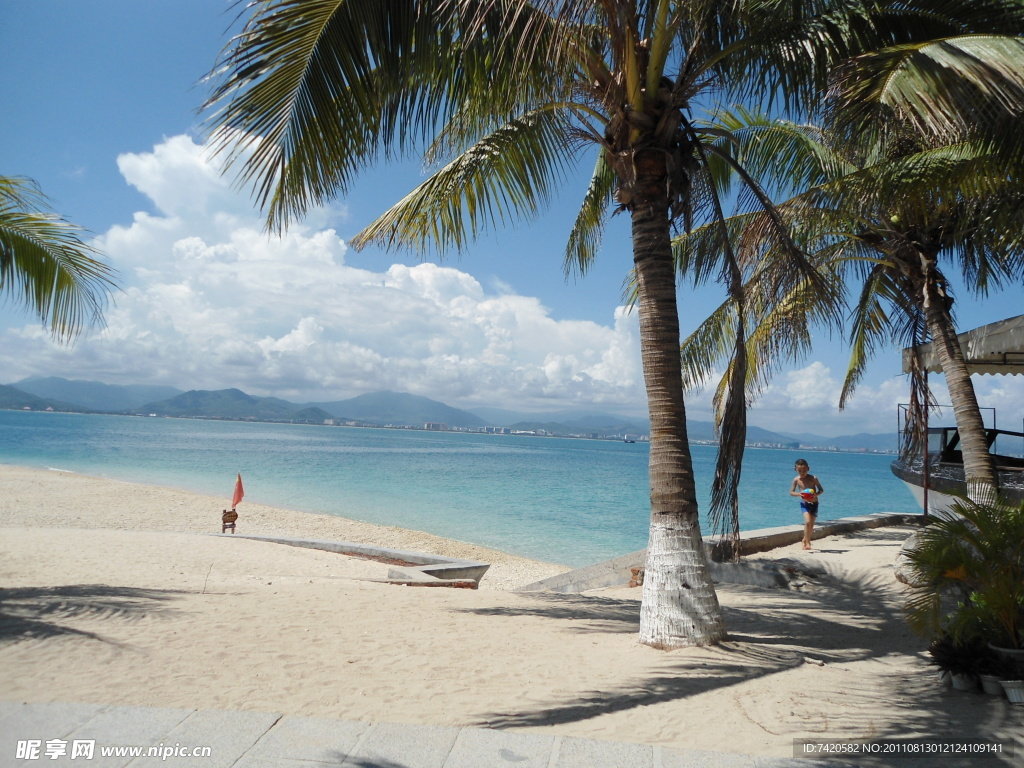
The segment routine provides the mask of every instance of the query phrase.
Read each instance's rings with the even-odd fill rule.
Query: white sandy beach
[[[242,503],[239,532],[344,540],[478,559],[494,564],[478,591],[400,587],[361,580],[383,576],[388,567],[375,562],[250,540],[200,535],[218,530],[224,499],[56,472],[0,467],[0,700],[33,702],[70,701],[148,706],[238,709],[360,720],[533,729],[594,738],[777,756],[791,755],[793,738],[889,738],[915,736],[1007,738],[1024,733],[1024,709],[990,697],[939,689],[920,642],[904,627],[900,611],[902,587],[892,578],[892,558],[911,529],[885,528],[820,540],[809,554],[794,546],[762,554],[808,574],[799,591],[718,585],[731,640],[715,648],[657,651],[637,644],[640,590],[610,589],[581,595],[519,594],[507,590],[566,569],[412,531]]]

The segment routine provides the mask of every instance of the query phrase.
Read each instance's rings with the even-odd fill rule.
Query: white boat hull
[[[956,501],[958,497],[952,496],[933,489],[929,489],[928,494],[928,514],[935,514],[939,512],[948,512],[952,511],[952,504]],[[924,491],[923,487],[904,480],[902,481],[914,497],[919,507],[924,511],[925,507],[924,498]]]

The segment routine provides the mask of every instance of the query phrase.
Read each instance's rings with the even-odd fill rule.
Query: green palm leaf
[[[102,312],[110,291],[116,288],[114,270],[99,259],[99,251],[82,240],[84,230],[49,211],[49,201],[31,181],[15,177],[0,177],[0,293],[37,315],[59,341],[71,341],[85,326],[102,323]]]
[[[1019,134],[1013,127],[1019,123],[1024,105],[1024,13],[1019,7],[1015,14],[1004,14],[1002,23],[1011,29],[1016,24],[1014,36],[977,34],[959,37],[945,37],[917,44],[896,46],[854,58],[841,70],[836,87],[840,95],[834,110],[845,121],[859,126],[874,119],[881,108],[888,108],[926,135],[934,136],[944,141],[957,141],[965,137],[979,137],[1006,146],[1020,143]]]
[[[532,77],[523,77],[523,59],[514,60],[501,48],[519,31],[536,28],[543,19],[520,8],[509,27],[502,27],[499,35],[480,34],[478,29],[499,26],[508,18],[501,4],[457,3],[432,4],[414,0],[381,3],[376,0],[277,0],[260,2],[245,28],[224,51],[219,69],[210,77],[216,84],[205,106],[210,112],[213,146],[225,155],[228,166],[241,163],[240,184],[256,183],[257,200],[267,209],[269,227],[277,231],[312,205],[346,192],[362,169],[379,158],[402,157],[428,142],[459,110],[476,116],[502,114],[531,99],[531,88],[544,85],[546,94],[555,90],[551,70],[534,57]],[[466,34],[467,25],[478,31]]]
[[[717,113],[717,119],[729,128],[737,143],[737,159],[750,174],[765,181],[774,190],[792,195],[857,170],[857,166],[845,158],[826,142],[822,129],[813,125],[800,125],[739,107]]]
[[[540,110],[513,121],[482,139],[427,180],[353,238],[351,244],[358,249],[374,241],[388,247],[463,249],[482,232],[490,227],[524,215],[535,215],[549,198],[553,187],[562,179],[565,169],[565,148],[569,139],[567,125],[557,112]]]
[[[584,275],[595,257],[600,247],[616,182],[616,177],[614,171],[607,161],[605,148],[600,148],[593,174],[570,235],[565,255],[565,271],[567,276],[573,272]]]

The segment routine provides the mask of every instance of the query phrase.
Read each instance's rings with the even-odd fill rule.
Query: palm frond
[[[484,138],[428,179],[354,237],[350,242],[358,250],[373,241],[387,248],[401,247],[422,249],[435,246],[442,251],[463,249],[481,232],[500,222],[507,223],[517,217],[536,214],[549,198],[552,189],[565,171],[568,126],[557,112],[540,110],[510,121],[507,125]]]
[[[892,340],[889,335],[890,319],[880,299],[880,294],[892,295],[892,291],[885,291],[883,285],[891,281],[891,275],[883,266],[876,266],[863,285],[858,302],[853,311],[850,335],[851,354],[840,396],[839,408],[843,409],[852,395],[876,349],[883,343],[889,344]]]
[[[581,276],[585,274],[595,257],[600,246],[616,182],[616,174],[607,161],[605,148],[601,147],[598,151],[598,155],[592,177],[569,238],[565,255],[565,272],[567,277],[574,272]]]
[[[30,180],[14,177],[0,177],[0,296],[5,296],[34,313],[59,341],[70,342],[87,326],[101,323],[103,311],[111,291],[116,289],[116,272],[99,258],[99,251],[83,240],[84,230],[50,211],[48,198]]]
[[[950,209],[951,200],[968,200],[974,207],[1015,190],[1016,186],[1007,175],[1006,166],[976,141],[919,149],[884,158],[813,187],[800,197],[807,204],[845,211],[853,218],[878,220],[880,211],[897,214],[905,220],[925,224],[937,215],[945,215]]]
[[[421,93],[401,94],[391,105],[391,119],[383,117],[388,96],[378,90],[397,78],[397,61],[406,57],[412,70],[423,49],[413,41],[435,39],[437,35],[426,37],[429,20],[418,14],[416,0],[400,0],[391,6],[391,13],[381,13],[382,4],[337,0],[283,0],[258,5],[242,32],[225,49],[218,69],[210,76],[218,81],[204,108],[218,110],[212,114],[214,147],[225,153],[228,165],[244,160],[241,182],[259,181],[258,199],[265,207],[273,197],[279,200],[277,222],[304,213],[313,202],[347,189],[360,165],[378,153],[377,123],[416,125],[417,106],[437,108],[437,103],[418,103]],[[395,137],[380,130],[383,149],[387,153]],[[420,114],[419,128],[427,115]]]
[[[837,64],[864,50],[875,50],[895,42],[900,37],[888,21],[885,5],[859,0],[837,3],[824,0],[758,0],[742,4],[740,20],[719,44],[720,55],[716,58],[715,67],[732,87],[740,101],[759,101],[773,107],[773,102],[781,101],[784,109],[792,114],[809,114],[826,88],[831,73]]]
[[[774,191],[791,196],[810,188],[844,176],[858,168],[830,145],[820,127],[808,124],[799,124],[771,117],[738,105],[733,109],[716,111],[716,120],[728,128],[736,144],[736,160],[749,174]]]
[[[722,304],[689,335],[681,344],[680,350],[682,363],[684,391],[697,390],[705,385],[720,363],[727,359],[735,344],[736,316],[736,303],[730,299]]]
[[[756,286],[759,293],[767,296],[769,302],[774,303],[791,290],[791,286],[807,280],[822,297],[821,307],[829,306],[830,298],[835,312],[834,321],[838,322],[839,298],[832,283],[823,279],[793,237],[785,213],[785,209],[800,210],[791,203],[776,207],[754,177],[735,159],[718,147],[698,144],[698,149],[704,157],[713,153],[730,167],[759,205],[760,214],[747,220],[739,240],[738,257],[734,255],[731,237],[722,239],[723,280],[729,284],[731,291],[740,291],[741,280],[739,272],[753,264],[772,265],[772,269],[762,271]],[[716,194],[714,201],[716,218],[727,229]]]
[[[719,257],[721,253],[723,240],[727,238],[732,242],[737,242],[742,232],[762,214],[758,212],[731,216],[724,222],[715,221],[696,227],[673,238],[673,253],[678,274],[691,280],[694,286],[700,286],[716,275],[720,269]]]
[[[893,113],[924,135],[955,142],[973,138],[981,139],[1019,159],[1024,149],[1017,127],[1024,111],[1024,20],[1018,3],[1015,14],[1009,11],[1013,4],[1005,3],[1007,11],[1003,18],[1011,29],[1014,14],[1018,24],[1011,34],[976,34],[935,39],[920,43],[890,47],[853,58],[839,71],[834,88],[836,96],[833,114],[836,119],[853,126],[853,130],[877,120],[881,114]]]
[[[762,271],[776,269],[770,257],[763,268],[750,277],[746,291],[750,328],[747,334],[747,399],[753,403],[783,365],[800,362],[811,349],[813,328],[822,328],[828,330],[838,327],[838,311],[843,305],[842,261],[831,248],[814,254],[816,279],[799,278],[783,283],[784,291],[759,294],[756,288],[762,281]],[[835,257],[835,263],[830,263],[828,257]]]
[[[709,519],[712,530],[719,531],[724,539],[730,543],[729,549],[732,559],[738,560],[740,531],[739,510],[739,487],[742,470],[742,462],[746,441],[747,423],[746,416],[749,404],[747,400],[747,349],[742,301],[737,301],[734,342],[728,376],[725,391],[716,394],[715,411],[721,414],[718,423],[719,441],[714,478],[712,483]]]
[[[260,2],[241,33],[225,49],[217,70],[209,76],[215,85],[207,104],[214,148],[225,157],[227,166],[240,165],[239,184],[254,184],[257,200],[267,211],[268,228],[279,230],[317,204],[347,191],[360,171],[379,158],[402,157],[425,145],[456,112],[493,116],[484,129],[495,126],[497,118],[533,101],[534,87],[540,84],[548,98],[558,91],[556,73],[536,56],[529,71],[512,52],[521,43],[517,33],[544,25],[527,2],[426,4],[420,0],[275,0]]]
[[[655,94],[660,86],[666,63],[671,52],[679,19],[677,15],[671,15],[671,8],[673,4],[668,0],[653,0],[650,5],[651,11],[649,17],[653,22],[648,26],[645,37],[648,41],[649,49],[649,58],[646,75],[645,89],[648,94]]]
[[[783,364],[799,362],[811,349],[811,328],[838,328],[841,317],[838,310],[842,307],[844,271],[848,267],[849,248],[838,244],[828,244],[809,255],[813,276],[789,269],[779,252],[769,247],[759,252],[759,259],[744,257],[752,267],[743,286],[687,339],[682,348],[684,366],[693,372],[686,380],[688,386],[705,381],[722,363],[726,367],[716,393],[716,424],[722,423],[731,386],[737,379],[734,364],[736,339],[740,335],[735,326],[741,300],[746,319],[743,331],[745,351],[744,394],[747,403],[755,401]],[[827,217],[824,212],[805,212],[808,220],[816,222]],[[730,224],[741,218],[748,227],[741,232],[744,238],[748,233],[752,216],[730,218]],[[754,247],[743,244],[740,249]]]

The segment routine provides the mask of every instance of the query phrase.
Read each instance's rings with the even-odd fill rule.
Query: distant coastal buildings
[[[52,377],[45,379],[27,379],[14,385],[0,385],[0,409],[80,413],[104,413],[156,417],[294,424],[316,426],[378,428],[437,432],[546,437],[638,443],[650,442],[642,426],[626,417],[606,414],[475,414],[424,397],[392,392],[370,393],[343,401],[299,404],[273,397],[253,396],[236,389],[179,391],[169,388],[109,385],[99,382],[81,382]],[[752,426],[748,427],[746,447],[778,450],[894,454],[896,445],[895,435],[860,435],[831,438],[808,435],[787,435]],[[689,440],[694,445],[718,446],[713,423],[694,421],[688,423]],[[155,402],[151,396],[172,396]]]

